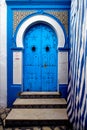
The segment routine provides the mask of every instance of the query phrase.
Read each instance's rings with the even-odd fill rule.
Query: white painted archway
[[[16,46],[18,47],[22,47],[23,49],[23,36],[25,32],[25,31],[27,28],[28,27],[34,23],[39,22],[43,22],[47,23],[53,27],[55,31],[58,38],[58,47],[64,47],[65,43],[65,37],[64,32],[62,28],[58,22],[52,18],[48,16],[44,15],[40,15],[42,14],[34,16],[33,16],[25,20],[21,25],[17,33],[16,38]]]
[[[54,30],[57,36],[58,40],[58,47],[56,48],[60,47],[64,48],[65,42],[65,38],[66,40],[65,36],[64,31],[61,25],[54,19],[48,16],[44,15],[40,15],[42,14],[34,16],[33,16],[25,20],[20,26],[17,32],[16,37],[16,46],[20,48],[24,48],[23,44],[23,40],[25,32],[29,26],[36,24],[34,23],[38,23],[40,22],[45,23],[52,27]],[[13,73],[14,71],[13,76],[13,84],[21,84],[22,86],[22,81],[23,83],[22,78],[23,80],[22,75],[23,77],[22,72],[22,68],[23,70],[22,63],[23,58],[22,56],[22,52],[17,51],[19,52],[17,52],[19,56],[20,61],[19,59],[19,64],[17,61],[17,65],[15,60],[14,63],[16,64],[13,64],[13,71],[14,69]],[[58,58],[60,63],[59,62],[58,69],[59,70],[61,71],[58,71],[58,81],[57,86],[59,89],[58,85],[59,87],[59,83],[63,82],[66,83],[67,81],[66,77],[69,77],[67,76],[68,74],[68,69],[66,69],[68,65],[68,61],[65,66],[65,64],[64,63],[66,75],[65,76],[62,81],[61,75],[64,75],[63,71],[61,69],[61,64],[63,68],[63,66],[62,61],[60,59],[60,58]],[[65,58],[66,59],[68,58],[67,54],[63,56],[61,53],[61,55],[63,57],[65,57],[63,58],[61,58],[62,60]],[[16,59],[14,58],[15,56],[15,52],[12,53],[14,54],[13,57],[14,55],[13,59]],[[58,52],[58,57],[61,57],[60,56],[60,52],[59,54]],[[23,85],[22,88],[23,90]],[[58,89],[57,91],[59,91]],[[18,67],[15,67],[16,66]],[[16,69],[18,70],[15,70]],[[16,72],[18,73],[15,73]]]

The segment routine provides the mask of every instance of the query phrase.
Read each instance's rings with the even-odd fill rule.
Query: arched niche
[[[52,17],[49,16],[49,15],[37,14],[39,15],[35,15],[30,17],[25,18],[19,25],[17,29],[15,37],[16,42],[16,46],[17,48],[15,49],[20,48],[24,48],[24,47],[23,41],[24,35],[27,29],[31,26],[36,24],[37,23],[41,23],[41,22],[46,24],[53,28],[56,34],[58,40],[58,44],[56,45],[58,45],[57,49],[60,48],[64,48],[66,41],[66,36],[64,30],[64,29],[61,23]],[[14,85],[15,83],[15,82],[22,84],[22,59],[23,61],[22,56],[22,51],[20,55],[19,56],[19,57],[21,60],[19,61],[19,65],[16,66],[19,66],[21,69],[20,74],[20,78],[19,82],[18,80],[16,81],[15,78],[18,79],[17,77],[17,74],[13,73]],[[59,64],[58,70],[60,70],[60,68],[61,64]],[[65,55],[66,58],[69,56]],[[58,56],[60,56],[59,54],[58,52]],[[58,71],[58,75],[60,75],[59,73]],[[12,68],[15,68],[15,64],[14,67]],[[60,76],[57,77],[60,78]],[[15,53],[14,51],[13,53]],[[21,64],[21,68],[20,66]],[[19,52],[18,53],[19,55]],[[59,82],[59,79],[58,80]],[[65,83],[65,80],[64,81]]]
[[[23,22],[22,23],[19,28],[16,35],[16,46],[19,47],[23,48],[24,47],[23,44],[23,37],[26,29],[33,24],[37,22],[43,22],[49,24],[52,28],[53,26],[53,28],[55,31],[58,38],[58,47],[64,47],[66,40],[63,28],[62,29],[62,25],[60,25],[60,23],[51,17],[50,17],[46,15],[38,14],[40,15],[36,15],[28,18]]]

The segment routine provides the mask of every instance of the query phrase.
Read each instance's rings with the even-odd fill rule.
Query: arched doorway
[[[57,63],[58,59],[57,48],[58,40],[55,32],[49,25],[42,23],[37,23],[39,24],[34,24],[34,25],[26,29],[23,40],[24,44],[24,48],[23,59],[24,59],[23,64],[23,83],[24,91],[28,91],[26,90],[33,91],[57,91],[57,83],[58,76],[57,72],[58,65]]]

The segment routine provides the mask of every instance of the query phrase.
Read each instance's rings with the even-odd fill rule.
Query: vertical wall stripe
[[[86,24],[85,20],[86,12],[86,0],[72,0],[71,5],[70,29],[70,40],[71,48],[70,57],[69,79],[68,92],[67,105],[68,103],[67,110],[68,116],[70,120],[71,124],[72,123],[75,130],[85,130],[87,129],[86,118],[87,111],[86,106],[86,81],[85,83],[86,77],[86,61],[85,63],[86,57],[86,49],[85,51],[86,45],[86,30],[85,26]]]

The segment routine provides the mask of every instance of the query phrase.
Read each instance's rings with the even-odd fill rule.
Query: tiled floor
[[[72,130],[69,128],[67,129],[66,126],[63,126],[57,127],[58,126],[48,127],[49,126],[45,127],[47,126],[39,127],[40,126],[36,127],[22,128],[3,128],[3,127],[0,123],[0,130]],[[0,116],[3,120],[3,123],[10,110],[10,108],[0,108]]]

